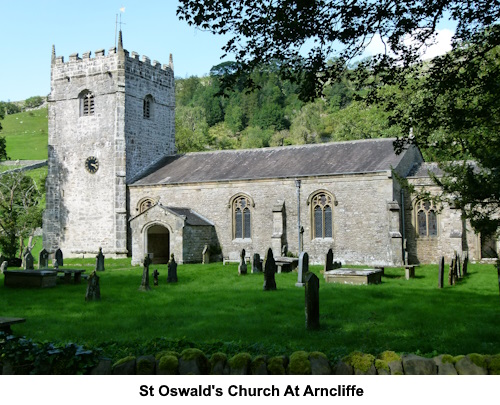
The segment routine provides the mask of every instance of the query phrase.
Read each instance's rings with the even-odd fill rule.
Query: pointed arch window
[[[154,205],[155,205],[155,202],[150,198],[145,198],[141,200],[138,205],[138,209],[139,213],[143,213]]]
[[[241,195],[234,198],[232,205],[233,229],[233,239],[251,239],[251,201],[247,196]]]
[[[80,116],[89,116],[94,115],[95,108],[94,105],[94,97],[93,93],[88,90],[84,90],[84,91],[80,93],[79,99],[80,103]]]
[[[312,220],[312,235],[314,239],[321,238],[333,238],[333,212],[334,200],[331,194],[324,192],[319,192],[313,196],[311,200]]]
[[[146,119],[152,119],[153,115],[153,107],[154,101],[152,95],[148,95],[144,98],[143,103],[143,118]]]
[[[421,200],[417,202],[415,211],[416,213],[416,221],[418,236],[423,237],[436,237],[438,234],[438,230],[437,211],[435,207],[433,202],[429,200]]]

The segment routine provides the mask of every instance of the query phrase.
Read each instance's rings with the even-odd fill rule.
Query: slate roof
[[[133,220],[144,214],[150,210],[156,207],[160,208],[173,214],[179,217],[184,217],[185,223],[186,225],[199,226],[214,226],[213,222],[210,221],[201,215],[189,208],[181,207],[173,207],[165,206],[159,203],[153,205],[130,220]]]
[[[439,168],[437,163],[433,162],[424,162],[420,163],[416,163],[410,171],[407,177],[415,177],[419,178],[424,177],[429,177],[429,173],[432,173],[437,176],[443,176],[443,171]]]
[[[399,155],[395,154],[393,144],[395,139],[390,138],[354,141],[255,149],[189,153],[183,155],[167,156],[151,167],[138,179],[132,182],[132,186],[178,184],[241,180],[250,180],[274,178],[290,178],[314,176],[382,172],[397,166],[403,157],[404,152]]]

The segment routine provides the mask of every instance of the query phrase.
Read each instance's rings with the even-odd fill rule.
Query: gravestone
[[[89,275],[88,279],[87,288],[85,297],[85,301],[93,301],[100,300],[100,292],[99,277],[96,273],[96,271],[94,271]]]
[[[34,260],[33,255],[32,255],[30,250],[28,250],[28,251],[24,257],[24,269],[27,270],[34,270]]]
[[[209,245],[205,245],[203,250],[202,253],[202,263],[204,264],[208,264],[210,261]]]
[[[174,257],[174,256],[173,252],[171,255],[171,259],[168,263],[168,269],[167,282],[170,283],[174,283],[178,282],[177,271],[177,264]]]
[[[258,253],[254,253],[253,257],[252,266],[252,273],[261,273],[262,271],[262,262],[259,254]]]
[[[277,271],[277,267],[273,255],[272,250],[273,249],[269,248],[265,259],[264,268],[264,281],[263,290],[266,291],[272,290],[276,290],[275,274]]]
[[[305,277],[305,308],[306,328],[310,330],[315,330],[320,328],[319,320],[319,279],[314,273],[308,272]]]
[[[49,262],[49,254],[47,250],[46,249],[42,249],[39,253],[38,268],[40,269],[44,269],[48,268]]]
[[[468,266],[468,254],[467,252],[463,252],[462,256],[463,258],[463,265],[462,263],[463,275],[464,277],[467,276]]]
[[[282,245],[281,256],[286,257],[288,253],[288,249],[287,244]]]
[[[57,270],[59,269],[59,265],[57,259],[54,258],[53,261],[53,267],[56,271]]]
[[[462,261],[460,255],[459,256],[457,252],[456,255],[456,257],[458,273],[458,277],[461,279],[463,277],[462,270]]]
[[[154,286],[158,286],[159,279],[158,278],[160,273],[159,273],[157,269],[155,269],[153,273],[154,282]]]
[[[94,268],[98,271],[103,271],[105,270],[104,261],[105,257],[102,252],[102,248],[100,247],[99,246],[99,251],[97,256],[96,257],[96,268]]]
[[[448,277],[449,284],[451,287],[454,283],[454,266],[455,268],[454,262],[454,258],[452,258],[449,268],[449,272]]]
[[[308,256],[307,252],[301,252],[299,256],[298,273],[298,278],[297,282],[294,286],[300,287],[304,287],[305,285],[305,277],[308,272],[309,272],[308,265]]]
[[[242,249],[240,256],[240,260],[238,268],[238,274],[241,275],[246,275],[247,273],[247,266],[245,260],[245,253],[246,255],[245,249]]]
[[[8,262],[5,260],[1,263],[0,268],[0,274],[3,274],[8,268]]]
[[[61,250],[62,249],[57,249],[55,253],[55,260],[56,260],[59,267],[63,267],[63,254]]]
[[[444,276],[444,272],[445,260],[442,256],[439,262],[438,284],[438,288],[443,288]]]
[[[327,253],[326,255],[324,269],[325,273],[327,271],[333,270],[333,250],[330,248]]]
[[[145,255],[144,261],[143,264],[143,273],[140,288],[139,286],[139,291],[147,291],[151,290],[151,288],[149,284],[149,266],[152,262],[152,261],[149,255]]]

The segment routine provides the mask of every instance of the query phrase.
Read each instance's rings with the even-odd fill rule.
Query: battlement
[[[64,56],[56,56],[55,52],[55,48],[53,45],[52,58],[52,63],[57,68],[70,63],[75,63],[89,61],[93,60],[98,61],[103,59],[116,57],[120,50],[114,47],[109,49],[107,55],[104,49],[95,50],[93,57],[91,51],[84,52],[80,58],[79,53],[74,53],[70,55],[68,61],[65,62]],[[148,56],[144,55],[140,59],[140,55],[134,51],[130,53],[126,50],[122,50],[123,53],[128,60],[134,63],[142,64],[145,66],[150,66],[156,69],[166,71],[173,74],[173,61],[171,53],[168,64],[162,64],[156,60],[151,61],[151,60]]]

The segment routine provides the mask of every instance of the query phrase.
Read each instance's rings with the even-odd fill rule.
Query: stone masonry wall
[[[390,213],[387,203],[393,200],[393,179],[386,173],[306,178],[302,179],[300,198],[301,224],[304,228],[303,239],[303,249],[308,252],[311,263],[322,263],[329,248],[333,248],[335,259],[347,264],[397,265],[401,260],[401,251],[394,252],[391,244]],[[286,243],[290,252],[297,254],[298,249],[297,195],[294,179],[277,179],[275,180],[241,181],[171,186],[129,186],[130,201],[129,212],[136,212],[136,206],[142,198],[149,197],[169,207],[189,207],[214,223],[217,236],[224,257],[237,261],[242,248],[251,256],[258,252],[262,258],[271,244],[273,229],[273,207],[284,202]],[[333,238],[313,239],[311,224],[311,209],[307,202],[309,197],[318,190],[327,190],[333,195],[338,204],[333,207]],[[233,197],[241,192],[253,199],[254,205],[251,209],[251,221],[252,239],[232,239],[232,214],[230,202]],[[143,252],[133,252],[133,256],[140,256]]]
[[[67,257],[98,253],[99,246],[108,257],[119,257],[127,255],[127,180],[163,156],[174,152],[175,139],[174,128],[174,89],[173,72],[171,66],[161,66],[155,61],[152,65],[147,57],[140,61],[134,52],[131,56],[119,46],[118,50],[112,48],[107,55],[103,50],[97,51],[93,58],[88,51],[81,57],[76,54],[71,55],[67,63],[53,52],[51,76],[51,93],[48,100],[49,108],[49,130],[47,192],[47,206],[44,216],[44,247],[51,252],[60,247]],[[94,115],[80,117],[80,103],[79,96],[86,89],[94,94]],[[153,115],[150,120],[143,117],[143,99],[149,93],[154,98]],[[99,170],[94,174],[87,172],[83,164],[88,156],[95,156],[99,162]]]

